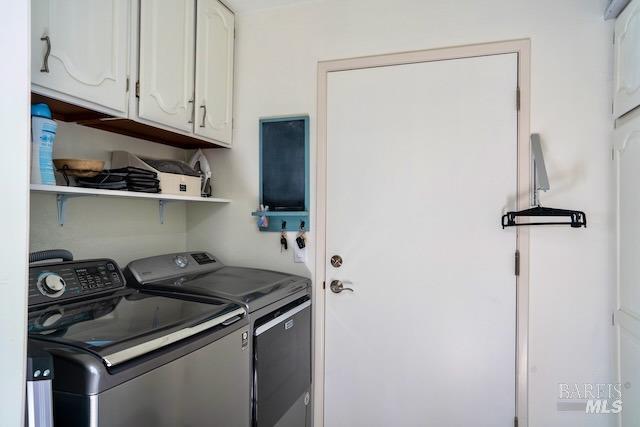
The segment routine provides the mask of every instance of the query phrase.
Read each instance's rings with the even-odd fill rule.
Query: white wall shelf
[[[220,203],[230,203],[231,199],[209,197],[187,196],[183,196],[158,193],[146,193],[129,191],[107,190],[78,187],[45,185],[37,184],[32,184],[30,188],[32,192],[44,192],[60,194],[77,195],[115,197],[137,198],[150,199],[173,201],[199,202]]]
[[[65,219],[65,206],[68,199],[77,197],[90,196],[112,197],[140,199],[151,199],[159,201],[159,206],[160,222],[164,224],[164,209],[167,202],[188,202],[225,203],[231,203],[230,199],[208,197],[184,196],[156,193],[148,193],[112,190],[106,190],[89,188],[32,184],[30,188],[31,192],[40,193],[52,193],[56,194],[58,213],[58,222],[60,226],[64,225]]]

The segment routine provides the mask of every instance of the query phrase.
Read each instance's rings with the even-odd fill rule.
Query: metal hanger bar
[[[543,154],[539,134],[531,134],[531,148],[533,156],[534,164],[534,168],[536,175],[536,189],[544,191],[548,191],[550,187]]]
[[[532,157],[533,189],[533,193],[531,203],[532,206],[540,206],[539,191],[548,191],[550,187],[543,154],[539,134],[531,134],[530,141]]]

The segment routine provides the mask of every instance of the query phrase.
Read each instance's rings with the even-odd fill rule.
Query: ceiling
[[[224,0],[225,3],[233,10],[237,13],[246,13],[264,9],[306,3],[315,0]]]

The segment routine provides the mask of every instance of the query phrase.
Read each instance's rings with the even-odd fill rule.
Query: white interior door
[[[640,399],[640,266],[637,260],[640,253],[640,197],[637,184],[640,180],[640,116],[618,127],[615,132],[615,139],[618,150],[618,302],[615,316],[618,335],[618,350],[619,380],[622,385],[623,410],[620,414],[621,427],[637,427],[640,423],[640,408],[637,404]]]
[[[129,13],[129,0],[33,0],[31,10],[32,15],[31,28],[31,64],[32,82],[38,92],[38,87],[48,89],[122,112],[127,112],[127,73]]]
[[[139,71],[140,87],[138,111],[139,117],[188,132],[193,131],[194,97],[195,27],[195,0],[142,0],[140,15],[140,66]]]
[[[233,56],[234,52],[234,14],[217,0],[198,0],[197,15],[196,68],[196,105],[198,109],[195,133],[227,144],[231,143],[232,133]]]
[[[329,72],[327,92],[327,186],[325,328],[325,426],[363,426],[512,427],[515,411],[516,281],[514,274],[515,230],[502,230],[498,221],[505,205],[513,209],[517,172],[517,54],[499,55],[335,72]],[[330,281],[339,280],[354,291],[331,292]],[[342,256],[343,265],[336,269],[329,263],[333,254]]]

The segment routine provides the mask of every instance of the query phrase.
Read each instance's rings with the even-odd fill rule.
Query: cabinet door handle
[[[200,108],[204,110],[203,111],[202,121],[200,125],[201,128],[204,128],[205,126],[205,120],[207,112],[207,110],[206,105],[201,105]]]
[[[51,50],[51,44],[50,39],[48,35],[45,35],[39,39],[42,41],[45,41],[47,46],[43,61],[43,64],[40,70],[40,72],[50,73],[49,72],[48,61]]]
[[[194,121],[195,109],[193,105],[194,105],[194,99],[188,101],[188,103],[192,106],[191,113],[189,116],[188,124],[192,124]]]

